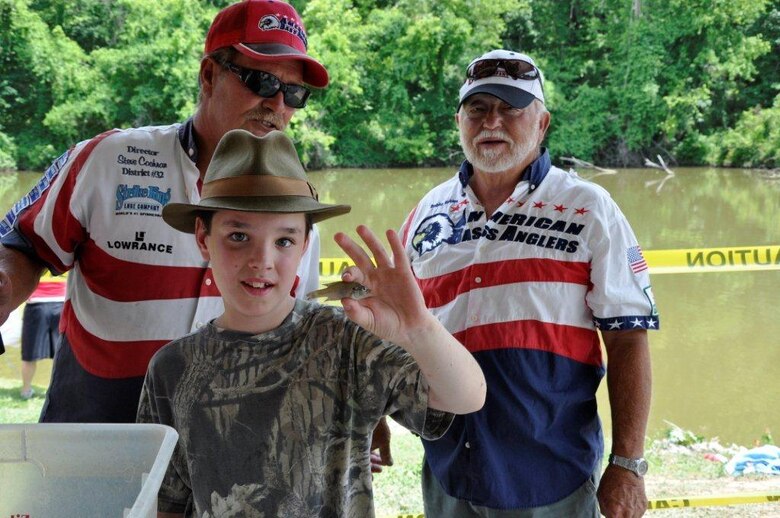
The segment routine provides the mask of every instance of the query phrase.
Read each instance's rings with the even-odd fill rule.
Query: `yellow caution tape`
[[[780,269],[780,245],[690,249],[650,250],[642,251],[652,274],[711,272],[738,271],[773,270]],[[322,282],[329,282],[339,280],[345,269],[355,264],[349,257],[332,257],[330,258],[321,258],[319,262],[319,275]],[[46,280],[65,281],[67,274],[53,278],[48,271],[43,275]]]
[[[659,499],[653,499],[648,502],[648,509],[653,510],[692,507],[716,507],[734,505],[763,503],[780,502],[780,493],[775,494],[761,495],[725,495],[703,496],[694,496]]]
[[[321,278],[337,277],[339,278],[346,268],[355,264],[349,257],[342,257],[340,258],[320,258],[319,263],[319,274]]]
[[[653,250],[643,251],[651,273],[684,273],[738,271],[773,270],[780,269],[780,245],[732,247],[714,248],[662,250]]]
[[[668,509],[692,507],[717,507],[734,505],[767,503],[780,502],[780,493],[775,494],[761,495],[729,495],[695,496],[678,497],[659,499],[653,499],[648,501],[648,510]],[[425,518],[424,513],[414,512],[410,513],[399,512],[384,518]]]
[[[42,274],[41,280],[49,282],[67,282],[67,272],[61,275],[57,276],[52,275],[47,269],[43,275]]]
[[[713,248],[654,250],[642,251],[652,274],[741,271],[772,270],[780,269],[780,245],[731,247]],[[355,263],[347,257],[338,258],[321,258],[319,263],[320,275],[325,281],[338,280],[345,269]]]

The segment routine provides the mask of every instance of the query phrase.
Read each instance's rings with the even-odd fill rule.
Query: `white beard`
[[[504,131],[495,131],[483,130],[469,142],[465,139],[462,132],[459,132],[460,143],[467,160],[478,170],[485,173],[501,173],[519,167],[527,158],[530,154],[536,151],[539,131],[538,125],[534,125],[532,133],[525,136],[526,138],[518,142],[512,140]],[[475,141],[486,138],[499,138],[508,141],[510,148],[507,154],[494,149],[482,150],[478,149]]]

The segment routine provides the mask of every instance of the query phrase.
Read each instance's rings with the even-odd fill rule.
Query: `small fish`
[[[309,293],[305,296],[308,300],[324,297],[326,301],[331,300],[340,300],[348,297],[359,300],[370,296],[370,290],[366,287],[356,282],[348,282],[339,281],[326,284],[326,287]]]

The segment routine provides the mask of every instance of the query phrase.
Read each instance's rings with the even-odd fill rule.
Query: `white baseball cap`
[[[524,54],[497,48],[473,60],[467,68],[467,78],[460,90],[458,108],[469,96],[479,93],[486,93],[496,97],[516,108],[523,108],[527,106],[536,98],[544,104],[543,81],[543,75],[536,65],[532,58]],[[512,70],[512,62],[517,62],[517,70]],[[513,74],[519,70],[525,73]]]

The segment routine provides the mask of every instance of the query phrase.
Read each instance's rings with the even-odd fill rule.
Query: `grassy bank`
[[[646,481],[648,499],[675,499],[667,504],[673,506],[680,505],[679,498],[732,495],[763,494],[780,495],[780,477],[768,475],[748,475],[733,477],[725,473],[723,462],[709,459],[728,458],[745,448],[735,445],[723,446],[716,439],[709,440],[678,428],[670,423],[669,428],[661,437],[647,440],[646,457],[650,466]],[[378,518],[420,518],[423,509],[420,491],[420,465],[422,457],[422,449],[419,439],[391,422],[393,454],[395,465],[374,477],[374,486],[377,514]],[[780,502],[763,504],[749,504],[648,511],[648,517],[736,517],[757,518],[780,517]],[[609,452],[610,447],[607,443],[605,450]],[[772,440],[767,433],[766,440]]]
[[[646,454],[650,467],[646,480],[648,499],[695,497],[715,495],[780,494],[780,477],[767,475],[749,475],[734,477],[725,474],[722,463],[716,458],[730,458],[742,447],[721,445],[717,440],[706,439],[680,429],[670,423],[670,428],[662,437],[648,439]],[[391,421],[394,465],[374,477],[376,510],[378,518],[419,517],[423,508],[420,487],[420,472],[422,449],[419,439]],[[0,423],[25,422],[36,422],[43,402],[45,387],[35,384],[36,395],[28,400],[22,400],[19,394],[20,384],[18,380],[0,378]],[[762,504],[752,504],[649,511],[648,515],[654,517],[731,517],[766,518],[780,516],[780,502]],[[767,432],[763,440],[770,443],[772,435]]]
[[[38,385],[33,385],[36,394],[31,398],[27,400],[23,400],[20,395],[21,381],[15,380],[0,378],[0,423],[32,423],[37,422],[44,401],[45,387]]]

